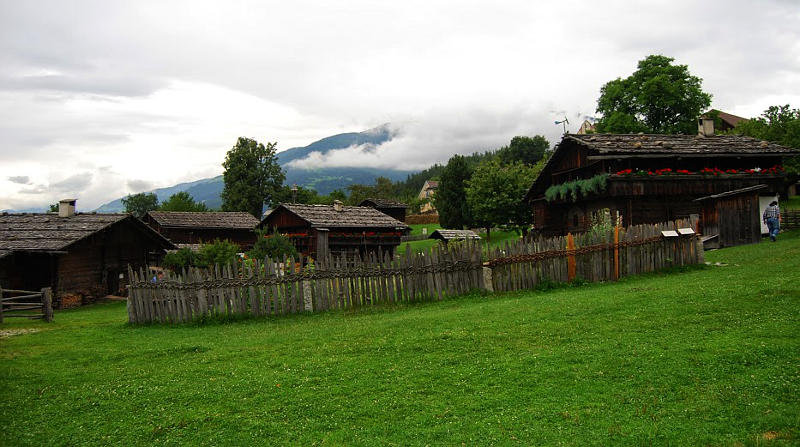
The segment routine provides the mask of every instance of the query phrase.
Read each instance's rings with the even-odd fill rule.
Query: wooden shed
[[[338,203],[332,205],[281,204],[266,216],[259,227],[271,229],[275,228],[280,233],[290,238],[297,250],[305,256],[316,258],[323,254],[331,253],[363,256],[370,252],[387,252],[392,253],[401,242],[400,238],[410,232],[410,228],[405,224],[371,207],[344,206]]]
[[[451,241],[476,240],[480,240],[480,236],[471,230],[459,230],[441,229],[437,229],[427,238],[432,239],[436,239],[447,243]]]
[[[373,198],[369,198],[362,201],[358,206],[366,207],[370,207],[390,216],[401,222],[405,222],[408,205],[400,202],[386,199]]]
[[[759,201],[759,192],[767,188],[766,184],[754,186],[703,197],[696,199],[702,206],[700,228],[706,248],[720,248],[760,242],[761,238],[761,233]]]
[[[158,263],[168,249],[174,249],[175,245],[129,214],[80,214],[68,213],[62,217],[57,214],[4,214],[0,216],[0,285],[5,288],[32,290],[50,287],[54,290],[54,303],[62,307],[88,303],[110,294],[124,293],[128,264],[135,268]]]
[[[535,230],[546,235],[560,235],[584,231],[590,226],[592,213],[606,209],[619,216],[625,226],[668,221],[700,214],[703,205],[695,199],[759,185],[767,186],[757,191],[764,196],[786,195],[785,174],[782,169],[783,158],[800,154],[798,150],[739,135],[714,135],[598,134],[580,135],[570,134],[564,136],[525,197],[531,205]]]
[[[216,239],[228,240],[238,245],[242,251],[250,250],[257,239],[254,230],[259,224],[259,220],[247,212],[178,212],[150,211],[145,215],[144,220],[146,224],[174,243],[183,246],[190,246],[208,242],[212,242]]]

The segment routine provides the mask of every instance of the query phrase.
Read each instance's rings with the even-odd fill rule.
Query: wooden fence
[[[509,291],[536,288],[541,282],[569,282],[578,278],[591,282],[615,280],[624,276],[656,271],[668,267],[702,263],[704,259],[702,243],[694,231],[696,220],[680,220],[656,225],[639,225],[626,228],[616,227],[607,232],[595,233],[589,232],[574,236],[518,241],[490,251],[488,265],[491,269],[493,291]],[[692,234],[678,235],[678,228],[692,228]],[[666,237],[661,233],[665,231],[675,232]]]
[[[278,262],[269,259],[215,268],[211,271],[192,269],[179,274],[168,273],[164,279],[154,282],[145,274],[147,270],[129,271],[130,283],[128,303],[129,322],[134,323],[181,323],[204,317],[245,315],[262,316],[334,309],[348,309],[378,304],[427,301],[463,294],[474,289],[505,291],[535,288],[543,282],[567,282],[579,278],[589,281],[615,280],[622,276],[654,271],[666,267],[700,263],[702,259],[702,244],[696,234],[677,235],[676,229],[694,227],[696,222],[678,221],[657,225],[641,225],[624,229],[617,227],[604,233],[520,241],[490,251],[484,256],[479,242],[469,241],[436,246],[424,253],[413,253],[409,250],[397,257],[372,255],[364,259],[330,257],[308,264],[302,259],[288,259]],[[674,235],[664,236],[661,231],[673,231]]]
[[[131,282],[128,301],[129,323],[180,323],[207,316],[261,315],[279,315],[308,311],[323,311],[331,309],[349,309],[368,305],[437,300],[482,288],[481,250],[477,243],[453,247],[436,247],[426,253],[413,253],[409,250],[403,255],[396,258],[376,255],[354,261],[351,257],[330,257],[305,266],[302,258],[276,262],[272,260],[217,267],[210,272],[192,269],[181,274],[168,274],[162,281],[152,282],[145,273],[147,270],[129,271]]]
[[[781,229],[793,229],[800,228],[800,210],[793,210],[783,209],[781,212]]]
[[[52,292],[50,288],[43,288],[40,292],[22,290],[4,289],[0,286],[0,323],[4,322],[4,318],[14,318],[12,317],[35,319],[43,319],[49,322],[53,320],[52,297]]]

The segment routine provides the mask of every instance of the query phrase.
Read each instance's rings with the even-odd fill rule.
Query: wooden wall
[[[162,227],[161,234],[175,244],[191,244],[210,243],[217,239],[222,240],[228,240],[234,243],[240,247],[243,252],[252,249],[256,239],[256,235],[253,230],[239,229],[216,229],[210,228],[206,229],[200,228],[176,228]]]

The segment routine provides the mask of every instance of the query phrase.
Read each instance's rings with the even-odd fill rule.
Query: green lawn
[[[655,274],[609,283],[537,292],[465,297],[434,303],[185,327],[127,327],[124,302],[56,312],[54,324],[17,322],[0,325],[0,332],[30,327],[41,332],[0,338],[0,445],[253,445],[798,445],[800,433],[800,231],[780,235],[779,241],[706,253],[708,261],[721,264],[674,274]]]

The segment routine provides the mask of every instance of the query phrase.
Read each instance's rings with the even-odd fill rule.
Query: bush
[[[257,235],[257,239],[252,250],[248,251],[248,257],[255,259],[264,259],[266,256],[273,260],[283,259],[285,257],[292,257],[296,259],[298,257],[298,253],[290,239],[278,233],[276,229],[273,229],[272,234],[265,230],[256,230]]]
[[[163,262],[163,266],[172,270],[177,271],[190,266],[195,266],[197,261],[197,254],[188,248],[182,248],[176,251],[168,253],[164,258]]]
[[[575,203],[581,197],[587,197],[593,193],[598,193],[605,190],[607,185],[608,174],[600,174],[588,179],[581,179],[550,186],[545,192],[545,199],[549,202],[558,199],[565,200],[569,199]]]
[[[239,250],[239,246],[227,240],[216,240],[212,243],[203,245],[197,253],[188,248],[182,248],[174,252],[168,253],[163,260],[163,266],[175,271],[190,267],[196,267],[205,268],[210,267],[216,264],[224,265],[229,264],[236,260]]]

